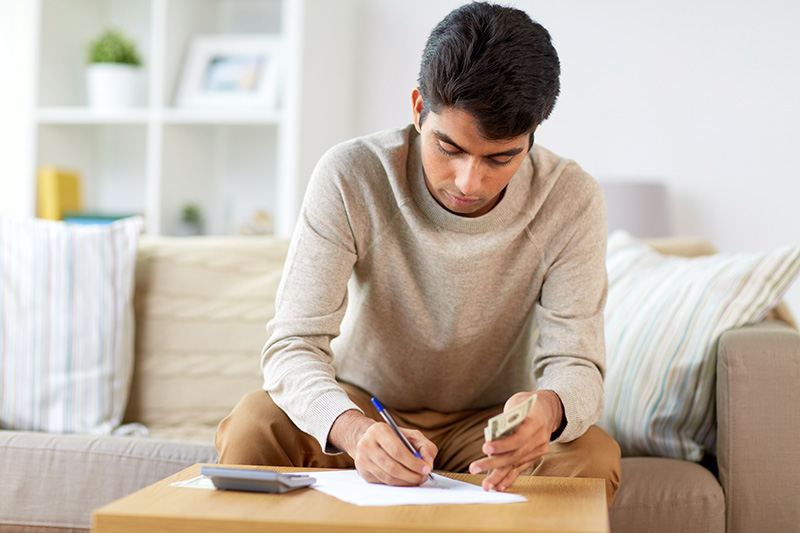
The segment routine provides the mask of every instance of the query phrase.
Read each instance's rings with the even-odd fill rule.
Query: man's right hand
[[[433,462],[438,450],[435,444],[426,438],[417,430],[400,428],[415,449],[420,453],[422,459],[415,457],[386,423],[375,421],[355,410],[350,410],[339,416],[334,423],[329,434],[329,440],[333,445],[349,454],[354,459],[357,472],[368,482],[399,486],[416,486],[425,482],[433,467]]]

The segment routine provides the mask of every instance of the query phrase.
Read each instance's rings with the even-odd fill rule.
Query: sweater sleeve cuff
[[[577,395],[575,389],[569,386],[554,386],[541,387],[554,391],[560,399],[563,407],[563,414],[561,426],[551,435],[551,442],[564,443],[573,441],[582,435],[599,417],[599,413],[602,408],[602,396],[593,402],[582,396]]]
[[[345,392],[329,392],[319,397],[311,403],[307,411],[306,420],[310,429],[308,433],[318,441],[324,453],[330,455],[344,453],[327,441],[333,424],[341,414],[349,410],[355,410],[363,414],[362,410],[351,400]]]
[[[562,435],[567,425],[568,421],[567,415],[563,403],[560,399],[560,397],[557,392],[556,395],[559,399],[559,402],[561,406],[561,414],[562,412],[561,421],[559,427],[552,433],[550,438],[550,442],[556,442],[558,438]]]

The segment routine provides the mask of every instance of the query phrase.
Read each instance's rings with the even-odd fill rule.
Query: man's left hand
[[[469,471],[473,474],[489,473],[482,483],[484,490],[494,489],[504,491],[511,486],[519,475],[531,467],[536,460],[546,454],[549,448],[551,435],[560,427],[563,415],[563,408],[559,397],[555,392],[548,390],[540,390],[535,392],[522,392],[514,394],[504,405],[504,411],[508,411],[534,394],[538,394],[537,401],[515,433],[505,438],[484,443],[482,450],[487,456],[471,463]]]

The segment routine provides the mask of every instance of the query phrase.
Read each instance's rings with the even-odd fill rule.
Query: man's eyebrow
[[[433,130],[434,135],[440,140],[455,147],[459,150],[466,153],[467,151],[465,150],[455,142],[445,133],[439,130]],[[494,158],[492,157],[514,156],[520,153],[525,149],[522,148],[514,148],[502,152],[494,153],[488,155],[485,157]]]

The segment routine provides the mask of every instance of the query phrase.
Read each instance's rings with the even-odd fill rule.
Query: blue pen
[[[407,448],[416,458],[422,459],[418,451],[414,449],[414,448],[401,431],[389,413],[385,409],[381,403],[374,397],[372,397],[371,401],[381,416],[400,439]],[[435,482],[433,475],[428,473],[430,480]]]

